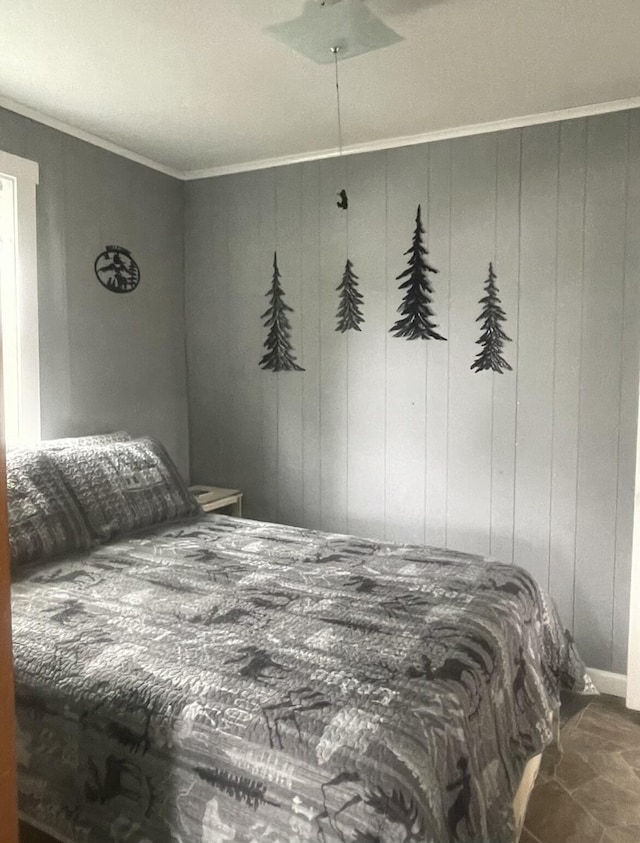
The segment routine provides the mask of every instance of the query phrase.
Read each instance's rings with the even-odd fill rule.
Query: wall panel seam
[[[557,142],[556,204],[555,251],[554,315],[553,338],[552,393],[551,424],[551,447],[549,497],[549,525],[547,578],[546,591],[550,592],[551,586],[552,548],[553,526],[554,482],[554,467],[556,452],[555,445],[556,423],[556,394],[557,358],[558,324],[558,279],[559,257],[559,234],[560,218],[559,214],[560,200],[560,173],[561,151],[561,124],[558,123]]]
[[[512,562],[515,563],[516,541],[516,509],[517,487],[518,443],[518,425],[519,385],[520,324],[521,273],[522,267],[522,192],[523,170],[523,130],[519,129],[519,162],[518,205],[518,268],[517,291],[516,324],[515,376],[516,380],[515,391],[514,438],[514,458],[513,471],[514,481],[513,485],[512,548]]]
[[[623,249],[622,264],[622,318],[619,365],[618,415],[617,438],[616,452],[617,456],[616,467],[616,483],[615,524],[613,558],[613,592],[611,626],[612,658],[615,633],[616,601],[616,589],[618,558],[618,531],[619,527],[618,520],[620,497],[620,477],[622,398],[623,389],[624,353],[624,318],[626,303],[626,290],[628,250],[627,246],[628,240],[629,192],[630,172],[630,121],[629,114],[626,114],[626,152],[625,175],[625,203]]]
[[[588,194],[589,148],[589,137],[590,121],[587,121],[585,136],[584,177],[583,202],[581,281],[580,343],[579,348],[578,375],[579,392],[577,420],[576,475],[576,499],[574,537],[574,580],[572,618],[572,630],[575,624],[576,586],[576,575],[578,559],[578,529],[580,508],[579,503],[580,497],[579,493],[581,444],[582,400],[583,387],[582,383],[585,309],[584,304],[584,284],[586,261],[586,229]]]

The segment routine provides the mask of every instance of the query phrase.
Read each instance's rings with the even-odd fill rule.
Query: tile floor
[[[561,748],[550,747],[544,754],[538,779],[532,793],[520,843],[640,843],[640,713],[627,710],[621,699],[604,695],[599,697],[568,697],[563,703],[562,715]]]

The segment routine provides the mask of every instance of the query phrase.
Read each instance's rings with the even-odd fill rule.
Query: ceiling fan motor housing
[[[361,0],[307,0],[301,16],[294,20],[268,27],[267,31],[278,40],[310,59],[321,64],[334,62],[334,52],[332,48],[338,47],[341,61],[397,43],[403,39],[371,12]]]

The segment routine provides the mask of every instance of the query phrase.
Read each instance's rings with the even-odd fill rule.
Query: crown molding
[[[318,150],[196,170],[181,171],[162,164],[93,134],[77,128],[0,95],[0,107],[35,121],[179,180],[190,181],[339,157],[341,153],[335,148]],[[401,136],[345,146],[342,154],[357,154],[462,137],[508,130],[640,108],[640,96],[605,102],[593,103],[575,107],[462,126],[407,136]]]
[[[640,108],[640,96],[574,107],[541,113],[438,130],[415,135],[396,137],[358,144],[343,146],[343,154],[357,154],[462,137],[515,129],[536,125],[605,114],[614,112]],[[318,160],[340,156],[338,149],[325,149],[231,165],[227,165],[198,170],[186,171],[182,177],[189,181]]]
[[[0,96],[0,108],[10,111],[88,143],[179,180],[184,179],[184,173],[162,164],[98,136],[51,117],[41,112],[23,105],[13,100]]]

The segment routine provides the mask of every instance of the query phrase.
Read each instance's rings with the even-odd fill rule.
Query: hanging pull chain
[[[330,48],[334,58],[335,69],[336,91],[337,112],[338,130],[339,153],[342,157],[343,149],[342,129],[341,112],[340,87],[339,81],[338,54],[341,47],[335,46]]]
[[[335,72],[336,98],[337,108],[338,138],[339,156],[342,157],[343,153],[342,123],[341,116],[341,104],[338,59],[338,54],[341,49],[337,46],[331,47],[331,52],[334,56]],[[336,206],[346,211],[349,205],[347,193],[344,188],[338,193],[339,199]]]

